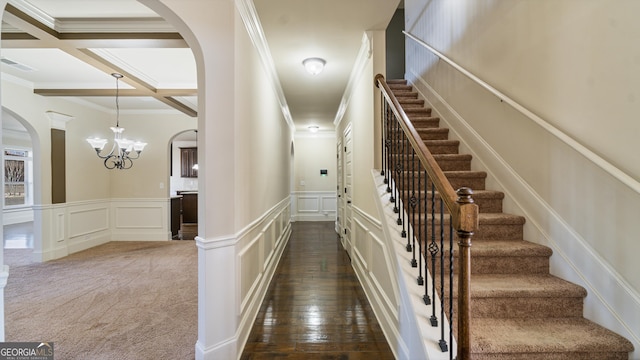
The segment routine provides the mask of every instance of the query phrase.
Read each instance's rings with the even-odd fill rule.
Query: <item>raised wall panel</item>
[[[164,223],[166,223],[167,214],[164,212],[162,207],[143,207],[132,206],[128,207],[115,207],[115,227],[123,229],[157,229],[162,228]]]
[[[241,311],[242,312],[253,294],[253,290],[261,279],[262,269],[262,261],[260,258],[261,246],[264,242],[264,238],[261,234],[254,239],[238,253],[238,262],[241,269],[240,273],[241,275],[240,283]]]
[[[106,206],[101,208],[94,208],[79,210],[74,210],[69,212],[69,237],[72,238],[103,231],[109,231],[109,210]]]
[[[292,195],[293,204],[295,204],[292,216],[295,221],[335,221],[337,212],[337,199],[335,191],[306,191],[304,192],[294,192]]]

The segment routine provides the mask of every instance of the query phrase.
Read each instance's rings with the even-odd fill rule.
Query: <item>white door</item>
[[[337,207],[337,215],[335,227],[335,231],[339,234],[340,238],[343,239],[344,220],[344,205],[343,186],[344,182],[343,180],[344,176],[343,169],[343,146],[342,137],[338,137],[336,152],[337,162],[337,187],[336,191]]]
[[[351,240],[352,218],[352,201],[353,179],[352,172],[353,174],[352,153],[352,137],[351,124],[349,124],[344,132],[344,180],[342,198],[343,196],[345,204],[344,212],[343,244],[347,253],[351,256],[352,247]]]

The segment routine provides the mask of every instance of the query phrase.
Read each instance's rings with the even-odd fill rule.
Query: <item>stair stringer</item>
[[[504,192],[503,212],[524,216],[527,220],[524,226],[524,237],[529,241],[547,246],[553,250],[554,255],[550,259],[550,273],[554,275],[584,287],[588,294],[584,302],[584,317],[621,335],[633,343],[636,350],[629,355],[631,359],[640,359],[640,294],[568,224],[507,162],[504,158],[483,139],[457,111],[417,74],[408,74],[409,83],[425,102],[425,106],[432,108],[432,115],[440,118],[443,127],[449,128],[450,139],[460,140],[460,152],[473,155],[472,170],[482,169],[488,173],[486,187]]]
[[[376,189],[375,198],[376,207],[380,216],[384,239],[392,259],[389,259],[395,269],[396,281],[398,293],[398,310],[396,328],[391,330],[397,334],[398,348],[393,350],[398,359],[409,359],[444,360],[449,358],[449,352],[442,352],[438,343],[440,336],[440,328],[431,326],[429,321],[431,308],[423,303],[424,286],[417,285],[416,278],[416,269],[411,266],[411,253],[406,251],[407,239],[401,237],[396,221],[397,215],[393,210],[393,203],[389,203],[389,194],[386,190],[387,185],[383,183],[384,177],[380,175],[380,170],[372,170],[372,180]],[[436,308],[436,313],[440,313],[440,302],[437,294],[435,300]],[[442,327],[448,328],[448,319],[440,319]],[[449,349],[453,349],[454,353],[457,346],[454,339],[453,344],[449,344]],[[431,286],[430,276],[425,276],[427,283]],[[390,342],[392,348],[395,346]]]

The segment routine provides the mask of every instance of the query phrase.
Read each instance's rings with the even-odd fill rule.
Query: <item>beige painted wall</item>
[[[635,219],[640,211],[640,193],[616,179],[621,175],[640,180],[640,164],[637,160],[640,104],[637,100],[640,83],[640,45],[636,40],[640,27],[634,16],[640,11],[640,2],[627,0],[494,1],[488,2],[406,0],[407,30],[521,104],[618,169],[609,172],[596,165],[566,143],[475,84],[437,58],[408,41],[407,77],[427,96],[463,142],[463,150],[470,150],[476,157],[472,166],[489,170],[489,185],[508,191],[505,210],[527,215],[526,238],[553,247],[552,271],[590,288],[585,314],[636,338],[631,340],[640,343],[640,327],[636,326],[640,299],[640,269],[636,258],[640,248],[636,235],[640,230],[640,223]],[[615,316],[627,323],[622,327],[616,324]],[[608,315],[608,306],[613,310],[614,316]]]
[[[374,76],[378,73],[385,74],[385,65],[384,58],[385,50],[384,31],[369,32],[370,41],[368,45],[372,47],[371,57],[367,59],[361,74],[354,82],[352,95],[342,121],[338,124],[337,135],[342,137],[348,124],[352,124],[353,140],[353,174],[354,178],[353,201],[354,206],[374,218],[378,218],[377,210],[372,195],[375,191],[371,182],[371,170],[379,164],[380,152],[380,147],[374,136],[379,130],[379,121],[376,117],[377,111],[375,107],[376,99],[373,83]]]
[[[103,174],[110,176],[110,197],[115,198],[167,198],[170,190],[169,175],[169,162],[168,157],[169,145],[174,135],[185,130],[196,128],[198,119],[182,114],[175,114],[132,115],[120,114],[120,126],[126,128],[125,133],[127,137],[135,140],[139,139],[148,143],[138,160],[134,160],[134,164],[131,169],[122,171],[102,169],[96,170]]]
[[[292,133],[284,118],[269,78],[255,48],[248,35],[239,17],[236,22],[236,52],[235,103],[236,115],[235,124],[236,132],[235,147],[236,185],[240,190],[237,195],[236,220],[241,227],[248,224],[284,199],[289,197],[291,173],[290,165]]]
[[[134,139],[141,139],[148,143],[140,158],[134,162],[132,170],[107,170],[84,139],[97,136],[109,139],[108,147],[112,144],[111,140],[113,135],[109,128],[114,125],[115,114],[108,111],[101,111],[59,98],[51,98],[34,95],[31,89],[8,81],[3,81],[3,106],[29,123],[36,131],[41,148],[38,154],[40,166],[34,170],[40,177],[38,190],[42,195],[42,200],[35,203],[42,204],[50,204],[50,152],[49,145],[51,123],[45,112],[52,111],[71,116],[72,120],[66,122],[66,132],[67,202],[114,198],[162,198],[168,196],[169,163],[167,159],[169,143],[172,137],[179,132],[196,126],[196,119],[179,113],[140,115],[129,115],[121,113],[120,125],[125,128],[125,136]]]
[[[334,134],[302,134],[296,133],[295,139],[294,184],[294,191],[335,191],[337,182],[336,155],[336,139]],[[327,176],[320,176],[320,169],[327,169]]]

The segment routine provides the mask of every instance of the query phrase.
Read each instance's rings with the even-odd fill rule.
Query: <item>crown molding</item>
[[[236,7],[242,19],[251,40],[256,48],[260,58],[265,68],[276,93],[283,115],[292,132],[295,132],[295,126],[282,88],[269,47],[254,4],[252,0],[235,0]]]

